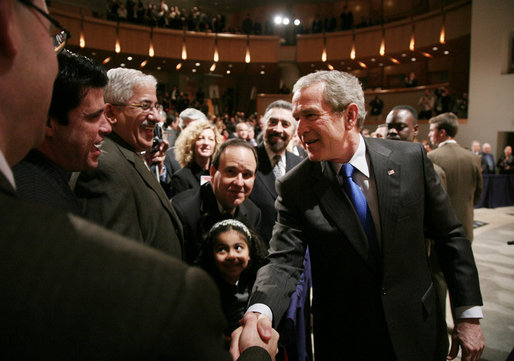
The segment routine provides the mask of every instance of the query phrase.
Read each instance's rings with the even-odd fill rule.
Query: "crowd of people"
[[[188,9],[173,5],[167,4],[165,0],[160,0],[157,4],[149,0],[108,0],[106,7],[106,16],[107,20],[126,22],[154,27],[169,28],[179,30],[220,33],[224,32],[257,35],[275,35],[275,27],[272,19],[267,19],[264,23],[252,18],[249,13],[240,24],[228,24],[224,13],[211,14],[204,11],[198,6],[194,6]],[[379,24],[378,20],[374,21],[369,17],[362,17],[360,22],[354,23],[353,13],[345,5],[338,19],[335,15],[329,14],[323,19],[318,12],[312,22],[310,28],[302,23],[293,26],[295,34],[317,33],[349,30],[353,28],[360,28]]]
[[[415,140],[418,131],[416,111],[408,106],[396,106],[386,118],[387,140],[362,137],[361,132],[366,115],[363,89],[355,76],[342,72],[319,71],[302,77],[294,85],[292,102],[279,100],[269,104],[261,118],[239,112],[233,117],[208,116],[197,109],[186,108],[176,115],[166,113],[158,99],[155,78],[136,69],[116,68],[106,71],[92,60],[64,49],[65,39],[52,43],[48,37],[50,25],[63,29],[47,12],[43,1],[7,0],[10,6],[0,6],[0,18],[10,30],[0,36],[1,80],[7,90],[0,93],[0,217],[3,231],[0,270],[0,304],[4,314],[1,335],[6,342],[2,353],[12,359],[87,359],[274,360],[279,350],[279,332],[283,339],[279,356],[288,359],[306,352],[307,338],[304,308],[310,306],[310,287],[312,283],[315,354],[317,360],[333,360],[342,357],[366,360],[441,360],[456,357],[460,348],[463,360],[477,360],[485,347],[480,324],[482,299],[471,246],[470,209],[481,189],[480,159],[456,143],[457,116],[446,112],[430,119],[430,141],[437,148],[428,154]],[[442,300],[449,291],[455,323],[449,348]],[[455,181],[468,171],[466,188]],[[294,332],[284,326],[284,320],[292,320]],[[335,322],[346,325],[333,332]],[[452,167],[458,153],[460,167]],[[341,290],[334,298],[334,283]]]

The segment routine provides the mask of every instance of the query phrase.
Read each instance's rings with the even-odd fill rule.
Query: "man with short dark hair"
[[[233,138],[223,143],[213,158],[210,170],[211,181],[204,184],[198,189],[187,190],[176,195],[173,199],[172,203],[182,222],[184,229],[184,260],[191,264],[195,263],[205,235],[216,222],[226,218],[236,218],[242,221],[256,232],[260,231],[261,212],[257,206],[248,198],[253,189],[257,164],[257,156],[254,148],[243,139]]]
[[[411,142],[415,141],[418,131],[419,126],[417,125],[418,115],[415,109],[407,105],[397,105],[387,114],[386,122],[388,130],[387,135],[388,139],[409,141]]]
[[[430,126],[429,137],[432,144],[438,148],[428,153],[428,158],[443,169],[446,175],[446,189],[453,208],[459,220],[462,222],[466,236],[471,242],[473,239],[473,220],[474,206],[480,199],[482,188],[482,172],[480,158],[459,145],[454,139],[458,130],[458,119],[454,113],[443,113],[429,120]]]
[[[281,99],[270,104],[265,111],[264,116],[263,142],[256,148],[259,161],[254,187],[252,192],[249,198],[260,208],[262,215],[262,228],[260,234],[262,234],[264,242],[268,245],[276,218],[275,202],[277,195],[275,184],[276,179],[284,175],[295,166],[301,162],[301,158],[288,151],[287,147],[292,138],[296,130],[296,121],[292,115],[292,104]]]
[[[225,323],[218,298],[219,294],[212,280],[201,270],[186,266],[178,260],[67,213],[19,199],[10,167],[20,161],[33,148],[37,148],[43,142],[54,80],[58,72],[56,53],[64,47],[69,33],[49,15],[44,0],[2,0],[0,4],[0,125],[0,268],[1,355],[4,360],[188,360],[232,360],[223,347],[222,333]],[[250,321],[249,333],[233,333],[234,345],[242,347],[241,360],[268,360],[276,354],[278,335],[274,333],[271,342],[261,342],[257,332],[258,322],[256,315],[245,315],[245,322]],[[234,359],[239,355],[239,350],[233,350]],[[50,31],[52,24],[56,31]]]
[[[68,184],[73,171],[96,169],[100,155],[100,148],[106,134],[110,133],[111,127],[104,116],[103,90],[108,80],[105,70],[98,64],[83,56],[64,50],[58,56],[59,72],[54,85],[48,120],[45,126],[45,137],[43,142],[38,148],[34,149],[19,163],[13,167],[18,192],[22,198],[30,201],[48,205],[63,211],[71,212],[77,215],[82,215],[82,210],[77,198]]]

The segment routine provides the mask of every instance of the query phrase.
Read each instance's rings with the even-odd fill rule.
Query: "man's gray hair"
[[[179,115],[179,127],[184,130],[184,120],[189,120],[188,124],[193,121],[199,120],[203,120],[208,121],[208,120],[205,114],[199,110],[194,108],[186,108],[186,109],[182,111]]]
[[[296,83],[293,88],[293,94],[301,89],[317,83],[324,83],[323,95],[325,103],[329,105],[335,113],[343,113],[348,105],[352,103],[356,104],[358,108],[357,126],[361,129],[366,115],[364,95],[362,87],[357,77],[341,71],[318,71],[301,77]]]
[[[157,81],[155,77],[151,75],[145,74],[139,70],[123,68],[112,68],[106,73],[109,79],[108,83],[104,90],[104,100],[106,103],[117,104],[126,104],[129,99],[134,95],[134,89],[136,86],[149,85],[155,87],[157,86]]]

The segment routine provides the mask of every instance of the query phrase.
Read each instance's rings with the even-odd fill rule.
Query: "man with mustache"
[[[105,135],[111,132],[111,127],[104,115],[103,89],[106,85],[108,80],[105,70],[98,64],[86,57],[64,50],[58,56],[59,72],[54,85],[48,119],[45,125],[45,139],[39,147],[32,149],[22,161],[13,167],[13,171],[19,195],[26,200],[48,206],[78,215],[82,215],[80,204],[69,185],[72,172],[97,168],[100,154],[100,147]]]
[[[257,170],[255,183],[250,198],[261,210],[262,214],[262,227],[261,234],[267,245],[269,243],[276,218],[275,201],[277,194],[275,187],[275,183],[276,179],[283,175],[295,166],[300,163],[301,158],[292,153],[287,151],[287,147],[292,138],[296,128],[296,121],[292,115],[292,104],[286,101],[278,100],[269,105],[266,110],[264,116],[264,142],[257,147],[259,165]]]
[[[167,196],[156,178],[150,171],[141,154],[152,147],[155,126],[158,121],[156,86],[157,82],[154,77],[133,69],[116,68],[108,71],[109,81],[104,92],[105,106],[105,116],[112,125],[113,131],[105,140],[97,169],[80,173],[75,189],[76,194],[83,200],[85,215],[88,219],[126,236],[130,237],[181,259],[182,253],[181,244],[182,226]],[[163,157],[167,147],[167,143],[162,143],[156,153]]]

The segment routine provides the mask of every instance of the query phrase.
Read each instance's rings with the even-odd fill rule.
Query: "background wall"
[[[496,158],[501,154],[506,144],[514,145],[514,74],[506,74],[514,31],[514,24],[512,16],[514,12],[514,1],[508,0],[473,0],[472,7],[471,47],[469,101],[469,117],[467,125],[461,127],[457,136],[458,142],[465,146],[469,146],[473,139],[490,143]]]

